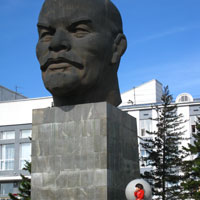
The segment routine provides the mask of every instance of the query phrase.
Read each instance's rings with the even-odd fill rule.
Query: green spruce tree
[[[9,196],[12,200],[30,200],[31,198],[31,179],[21,174],[21,175],[22,180],[21,180],[18,190],[19,188],[19,192],[16,196],[10,193]],[[27,172],[31,173],[31,162],[26,161],[25,165],[23,169],[24,170],[29,171]]]
[[[180,184],[181,177],[180,173],[180,168],[182,164],[182,158],[183,151],[179,147],[183,138],[184,131],[183,130],[183,126],[184,122],[182,114],[177,114],[177,106],[172,103],[172,95],[170,95],[168,87],[165,87],[161,99],[162,105],[153,107],[157,113],[157,118],[151,120],[156,121],[157,130],[153,132],[146,132],[149,134],[149,138],[141,138],[141,145],[143,149],[147,151],[148,155],[145,159],[147,163],[147,166],[151,166],[151,170],[143,173],[142,177],[152,184],[152,188],[154,197],[153,199],[160,200],[172,200],[177,199],[180,192]]]
[[[186,160],[184,162],[182,168],[184,175],[183,181],[181,185],[183,186],[183,191],[180,197],[182,199],[190,199],[199,200],[200,198],[200,117],[199,117],[196,123],[196,132],[192,134],[193,142],[194,140],[193,144],[188,144],[188,147],[183,147],[187,154]]]

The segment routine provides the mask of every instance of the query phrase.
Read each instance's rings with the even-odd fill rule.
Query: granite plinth
[[[32,192],[31,200],[121,200],[125,200],[125,188],[130,181],[139,177],[139,171],[138,150],[136,122],[135,118],[105,102],[100,103],[94,103],[71,106],[57,107],[34,110],[33,113],[32,153]]]

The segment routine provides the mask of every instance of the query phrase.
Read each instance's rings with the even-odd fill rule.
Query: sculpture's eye
[[[42,39],[42,41],[49,41],[51,39],[55,32],[53,29],[47,28],[39,28],[39,39]]]
[[[83,37],[89,33],[87,30],[82,29],[78,28],[77,30],[76,28],[75,35],[75,36],[79,38],[82,37]]]
[[[80,24],[75,26],[74,26],[70,28],[70,31],[75,37],[80,38],[84,37],[85,36],[90,33],[90,28],[85,24]]]
[[[40,34],[40,38],[42,38],[46,36],[51,35],[51,33],[47,31],[45,31]]]

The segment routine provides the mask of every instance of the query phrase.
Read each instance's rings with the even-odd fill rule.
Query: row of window
[[[3,128],[2,126],[0,133],[0,172],[2,172],[6,174],[11,172],[5,172],[12,169],[15,173],[15,171],[23,169],[26,160],[27,161],[31,161],[31,144],[29,139],[32,135],[32,131],[30,125],[26,126],[19,127],[13,126],[12,128],[14,129],[10,130],[2,130]],[[1,182],[0,185],[0,200],[10,200],[9,196],[8,198],[8,193],[17,193],[18,189],[18,182],[14,181],[16,182]],[[10,125],[9,129],[12,127]]]
[[[8,195],[9,193],[13,193],[14,185],[14,183],[1,183],[0,186],[0,195]]]
[[[14,170],[14,166],[15,160],[14,162],[15,154],[15,145],[13,144],[2,144],[4,145],[0,145],[0,153],[1,151],[0,160],[0,169],[1,171],[6,170]],[[30,142],[28,143],[21,143],[19,147],[19,169],[22,169],[24,167],[25,161],[30,161],[31,159],[31,144]]]
[[[20,182],[18,181],[16,182],[1,182],[0,185],[0,200],[11,200],[8,196],[9,193],[16,194],[18,193],[18,189],[19,185]]]
[[[144,137],[148,137],[149,136],[147,132],[148,131],[152,131],[152,120],[148,119],[141,119],[140,122],[140,136]],[[140,149],[140,159],[141,157],[140,163],[141,167],[146,167],[149,163],[149,161],[146,161],[145,158],[148,157],[148,153],[144,149]],[[195,133],[197,131],[196,126],[197,116],[190,116],[191,133]]]
[[[15,139],[15,131],[1,131],[0,134],[0,140]],[[26,138],[32,137],[31,136],[31,132],[32,134],[31,130],[21,130],[20,133],[20,137],[21,139]]]
[[[140,120],[140,136],[148,136],[147,131],[150,131],[151,133],[152,129],[152,120],[148,119],[144,119],[146,120]],[[196,125],[197,117],[195,116],[190,116],[191,132],[194,133],[196,132]]]
[[[17,168],[22,169],[24,166],[26,160],[29,161],[30,161],[31,157],[31,145],[30,141],[22,140],[15,140],[16,138],[16,132],[13,130],[9,131],[1,131],[0,134],[0,171],[9,170],[14,170],[15,168],[15,164],[18,163],[18,162],[15,161],[16,156],[19,155],[19,165]],[[23,129],[25,130],[20,130],[20,133],[19,138],[21,139],[25,139],[31,137],[32,133],[31,129]],[[9,144],[4,144],[6,143],[2,141],[4,140],[14,140],[14,142],[10,141]],[[16,152],[16,150],[18,151],[20,152]]]

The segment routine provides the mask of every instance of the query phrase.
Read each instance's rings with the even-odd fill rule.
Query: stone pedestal
[[[135,118],[109,104],[103,102],[101,103],[94,103],[71,106],[57,107],[34,110],[33,115],[32,155],[32,193],[31,200],[125,200],[125,189],[127,184],[132,180],[139,177],[138,145],[137,141],[136,122]]]

